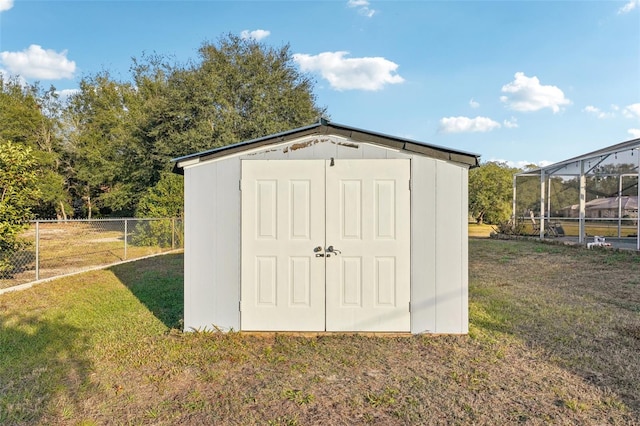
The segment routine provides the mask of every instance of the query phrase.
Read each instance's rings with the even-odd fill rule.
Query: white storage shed
[[[480,156],[320,120],[314,125],[174,159],[174,171],[185,175],[185,239],[184,330],[350,332],[468,333],[468,237],[467,233],[468,169],[477,166]]]

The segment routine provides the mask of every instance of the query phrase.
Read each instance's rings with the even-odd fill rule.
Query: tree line
[[[107,70],[82,77],[77,91],[63,100],[54,87],[44,89],[37,83],[26,86],[18,76],[0,76],[0,243],[2,251],[9,251],[9,243],[21,228],[17,225],[34,218],[157,217],[181,216],[183,203],[182,177],[172,173],[170,159],[311,124],[326,113],[326,108],[317,106],[313,80],[295,66],[289,46],[271,47],[227,33],[214,43],[204,42],[198,50],[196,59],[179,64],[168,55],[146,54],[133,58],[128,79],[117,79]],[[523,170],[490,161],[471,171],[469,177],[469,213],[476,221],[497,224],[511,217],[512,175]],[[519,192],[519,207],[536,209],[539,202],[539,180],[525,179]],[[577,183],[553,178],[551,184],[561,203],[576,198]],[[614,184],[601,180],[598,185],[608,193]]]
[[[81,78],[78,91],[62,100],[54,87],[44,90],[38,83],[26,85],[16,76],[0,77],[0,222],[20,222],[32,218],[79,218],[133,216],[180,216],[182,212],[182,177],[171,173],[170,159],[181,156],[306,125],[318,120],[325,110],[316,105],[312,79],[296,70],[288,45],[274,48],[229,34],[221,37],[216,43],[204,42],[197,52],[197,58],[181,64],[164,55],[146,54],[132,60],[129,79],[119,80],[106,70]]]
[[[513,179],[515,174],[538,168],[534,165],[529,165],[523,169],[512,167],[502,162],[485,162],[480,167],[471,170],[469,174],[469,214],[478,223],[500,224],[508,221],[513,214]],[[586,202],[595,199],[622,196],[638,196],[638,178],[628,175],[636,173],[635,164],[620,162],[604,164],[593,170],[585,179]],[[564,217],[569,215],[568,211],[570,207],[579,203],[580,193],[580,180],[578,176],[553,175],[545,180],[545,209],[550,206],[550,215],[554,217]],[[540,174],[531,176],[521,175],[516,182],[516,216],[525,218],[531,210],[537,216],[540,211]],[[627,175],[621,187],[620,174]]]

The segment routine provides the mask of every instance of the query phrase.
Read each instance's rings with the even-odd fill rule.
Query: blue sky
[[[197,60],[197,50],[203,42],[214,42],[227,32],[253,38],[276,48],[288,43],[298,68],[313,75],[318,104],[327,107],[331,120],[343,124],[480,154],[483,161],[502,160],[518,167],[530,163],[544,165],[640,136],[640,0],[606,1],[400,1],[333,0],[319,1],[128,1],[62,1],[0,0],[0,72],[64,91],[77,89],[80,78],[106,69],[116,78],[128,80],[132,57],[141,57],[145,52],[171,55],[178,61]]]

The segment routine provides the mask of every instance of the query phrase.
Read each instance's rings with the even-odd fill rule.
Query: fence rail
[[[113,219],[36,220],[31,222],[21,237],[25,244],[21,250],[11,253],[0,253],[6,261],[0,271],[0,289],[7,288],[30,282],[106,265],[120,261],[134,259],[183,247],[183,222],[181,218],[119,218]]]

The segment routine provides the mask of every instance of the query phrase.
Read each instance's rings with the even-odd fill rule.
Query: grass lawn
[[[604,250],[590,250],[534,242],[474,239],[470,241],[470,333],[466,336],[373,337],[346,335],[302,337],[280,334],[260,335],[177,332],[182,314],[182,255],[171,254],[54,281],[27,290],[0,295],[0,424],[100,425],[105,424],[250,424],[273,425],[342,424],[640,424],[640,256]]]
[[[476,238],[489,238],[490,234],[495,231],[494,226],[485,224],[480,225],[475,223],[468,223],[468,233],[469,237]]]

